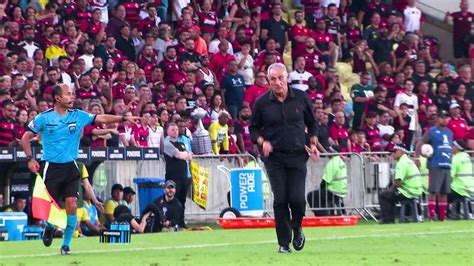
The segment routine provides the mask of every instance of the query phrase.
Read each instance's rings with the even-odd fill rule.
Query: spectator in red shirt
[[[399,109],[400,113],[397,118],[394,119],[393,125],[396,131],[399,130],[403,130],[403,137],[401,134],[401,137],[402,141],[405,146],[409,147],[411,143],[410,144],[411,139],[410,137],[409,126],[411,121],[411,117],[408,114],[409,108],[407,104],[406,103],[402,103],[401,105],[400,103]]]
[[[382,140],[380,134],[380,133],[377,127],[378,119],[378,114],[375,112],[368,112],[365,119],[366,124],[362,127],[362,131],[365,133],[367,141],[367,142],[370,146],[370,151],[373,152],[378,152],[382,151]]]
[[[170,84],[177,84],[177,83],[180,79],[180,69],[179,64],[177,60],[177,56],[176,49],[174,46],[168,46],[166,49],[166,55],[164,59],[159,63],[160,68],[162,69],[164,73],[164,77],[163,79],[165,83]]]
[[[380,0],[374,0],[367,3],[366,2],[366,6],[362,8],[359,12],[358,17],[358,21],[360,25],[367,26],[370,24],[370,19],[372,18],[372,14],[375,12],[380,14],[382,18],[388,18],[389,13],[389,9],[386,4],[382,3],[382,1]]]
[[[16,118],[17,124],[15,130],[15,139],[18,144],[21,140],[21,139],[27,128],[28,120],[28,114],[27,110],[23,109],[19,109],[16,114]]]
[[[306,45],[306,40],[310,34],[310,29],[303,24],[304,15],[303,11],[299,10],[295,12],[295,23],[290,29],[289,34],[288,32],[289,37],[292,42],[292,50],[291,48],[292,53],[291,54],[292,58],[296,58],[296,56],[301,55],[305,49]]]
[[[351,152],[351,141],[350,141],[347,127],[345,125],[345,117],[344,112],[340,111],[335,114],[335,116],[334,121],[329,128],[329,135],[332,140],[341,148],[340,152]]]
[[[325,20],[321,19],[316,22],[316,29],[314,32],[312,37],[316,40],[316,50],[321,54],[321,58],[325,63],[327,65],[334,63],[334,56],[335,44],[332,35],[326,32],[326,25]]]
[[[136,144],[140,147],[148,147],[149,130],[148,123],[148,122],[151,117],[151,115],[149,111],[144,111],[141,116],[142,118],[139,123],[135,126],[133,130],[133,134]]]
[[[89,23],[92,19],[92,15],[88,10],[88,1],[86,0],[76,0],[77,8],[72,14],[75,20],[75,23],[79,25],[80,30],[83,32],[87,32],[88,25]]]
[[[472,108],[472,104],[471,100],[467,99],[466,99],[463,104],[462,112],[461,116],[465,119],[468,124],[468,125],[472,127],[474,124],[474,114]]]
[[[428,107],[429,106],[433,104],[432,97],[429,92],[429,82],[425,80],[419,83],[417,96],[418,98],[418,119],[420,123],[421,124],[425,122],[428,118],[426,115],[426,111]]]
[[[15,115],[17,110],[13,101],[9,99],[2,102],[2,116],[0,119],[0,147],[11,147],[16,143],[15,136],[16,131],[15,130],[17,126],[15,119]]]
[[[354,14],[348,18],[348,21],[347,26],[344,30],[343,37],[344,47],[348,50],[353,48],[358,41],[362,39],[362,33],[359,26],[358,27],[357,19]]]
[[[448,127],[453,133],[453,140],[464,139],[466,138],[467,130],[468,132],[468,127],[467,123],[461,116],[461,108],[459,104],[457,103],[452,103],[450,106],[449,112],[451,116],[451,117],[447,125],[447,129]]]
[[[248,106],[251,110],[253,107],[254,103],[257,98],[265,93],[268,89],[268,82],[266,73],[261,71],[257,73],[256,77],[255,84],[247,88],[245,93],[244,95],[243,106]]]
[[[209,68],[212,72],[216,74],[217,80],[219,84],[221,84],[224,74],[228,72],[228,63],[233,60],[235,60],[234,56],[227,53],[228,46],[229,44],[227,40],[224,40],[219,43],[218,48],[219,46],[219,52],[217,53],[212,56],[210,61]]]
[[[219,20],[215,11],[211,10],[212,6],[212,1],[210,0],[204,0],[201,6],[201,10],[198,11],[197,14],[199,21],[199,25],[201,29],[201,30],[209,32],[212,37],[216,31],[216,26],[218,25],[219,21]]]
[[[271,53],[275,55],[276,57],[276,61],[279,63],[284,63],[282,54],[278,51],[276,49],[277,45],[276,39],[272,37],[268,37],[266,41],[265,46],[266,49],[261,51],[257,56],[256,60],[255,60],[254,64],[256,68],[260,68],[264,63],[264,59],[267,53]]]
[[[94,147],[106,147],[105,141],[111,139],[113,134],[118,136],[119,132],[113,129],[109,129],[103,124],[94,123],[94,124],[85,127],[84,130],[83,137],[80,142],[84,145]],[[93,103],[89,105],[88,111],[93,114],[99,115],[104,114],[104,110],[100,104]]]
[[[146,7],[147,12],[149,16],[141,20],[140,21],[137,28],[141,32],[143,36],[145,36],[149,33],[152,28],[158,29],[158,25],[160,21],[161,21],[159,17],[157,17],[157,7],[155,3],[148,3]]]
[[[235,132],[237,139],[237,144],[241,152],[250,152],[254,150],[253,144],[250,137],[249,127],[250,123],[250,119],[252,114],[251,109],[247,106],[242,106],[239,111],[238,114],[238,119],[235,123]]]
[[[322,59],[321,55],[318,51],[316,47],[316,43],[314,38],[310,37],[309,36],[306,40],[306,47],[302,53],[301,54],[304,58],[306,63],[305,66],[305,70],[314,76],[316,76],[320,75],[322,71],[326,68],[326,64]]]

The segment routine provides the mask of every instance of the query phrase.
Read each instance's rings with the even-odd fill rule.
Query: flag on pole
[[[59,207],[59,206],[51,196],[47,190],[43,180],[39,174],[37,174],[34,188],[33,192],[32,203],[32,212],[34,218],[43,220],[49,223],[57,226],[61,228],[66,228],[67,220],[66,212]]]

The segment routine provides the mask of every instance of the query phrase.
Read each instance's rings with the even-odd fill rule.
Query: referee
[[[30,139],[37,134],[41,134],[43,152],[42,161],[44,161],[43,170],[43,177],[47,190],[57,203],[60,199],[64,199],[67,215],[67,225],[64,232],[64,239],[60,251],[62,255],[66,255],[70,254],[70,244],[77,222],[77,200],[79,188],[80,172],[75,161],[78,156],[79,141],[84,127],[95,122],[101,124],[113,123],[123,121],[128,121],[133,123],[140,118],[134,117],[103,115],[95,115],[76,109],[72,110],[74,99],[73,92],[69,86],[64,84],[53,85],[52,96],[54,100],[54,108],[48,110],[36,116],[34,120],[29,123],[28,130],[22,138],[21,142],[28,160],[28,167],[32,173],[37,173],[39,170],[39,164],[33,157],[30,143]],[[50,246],[53,238],[54,228],[52,224],[47,224],[43,236],[43,242],[45,246]]]
[[[264,155],[262,159],[265,164],[274,196],[273,206],[275,215],[276,229],[280,253],[291,253],[290,244],[293,230],[293,248],[298,251],[304,248],[305,239],[301,226],[303,217],[305,213],[305,182],[307,170],[306,163],[308,156],[315,160],[318,156],[316,130],[317,125],[311,107],[311,103],[304,92],[288,88],[288,75],[285,65],[278,63],[273,63],[268,69],[268,77],[271,89],[258,98],[254,106],[254,111],[250,127],[252,141],[261,147]]]

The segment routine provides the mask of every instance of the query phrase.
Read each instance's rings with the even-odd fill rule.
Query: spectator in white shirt
[[[250,40],[244,39],[240,44],[241,51],[235,54],[235,58],[238,64],[238,68],[237,73],[243,76],[244,78],[244,82],[246,87],[253,85],[254,81],[254,61],[251,55],[250,54],[251,46],[252,44]]]
[[[305,64],[306,62],[304,57],[302,56],[297,56],[294,63],[295,70],[291,72],[290,72],[288,80],[290,87],[294,89],[298,89],[304,91],[308,90],[308,81],[313,75],[306,71],[305,70]]]
[[[404,16],[404,28],[406,32],[412,32],[416,34],[421,33],[422,31],[424,21],[424,17],[422,14],[421,10],[415,6],[416,2],[416,0],[409,0],[407,6],[403,12]]]

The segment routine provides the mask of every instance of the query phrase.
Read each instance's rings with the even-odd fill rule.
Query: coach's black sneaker
[[[297,251],[299,251],[303,249],[305,242],[305,237],[302,231],[302,227],[298,227],[300,228],[294,230],[293,245],[294,249]]]
[[[291,253],[291,249],[289,247],[285,246],[280,246],[278,252],[279,253]]]
[[[43,232],[42,240],[44,245],[47,247],[49,247],[52,243],[55,229],[52,227],[50,227],[46,226]]]
[[[70,255],[70,250],[68,246],[62,246],[60,250],[62,256],[63,255]]]

